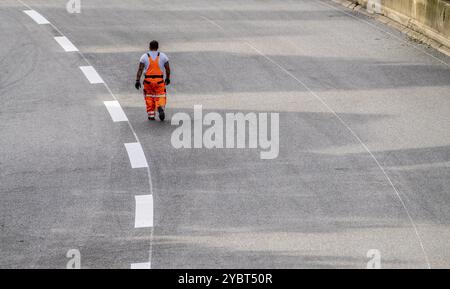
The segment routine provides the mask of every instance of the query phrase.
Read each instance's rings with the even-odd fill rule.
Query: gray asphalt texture
[[[82,14],[68,14],[65,1],[25,0],[27,4],[42,14],[73,42],[98,71],[120,102],[142,144],[151,169],[155,207],[155,229],[134,229],[134,196],[150,193],[146,169],[131,169],[123,143],[135,141],[127,123],[113,123],[103,104],[112,97],[103,85],[90,85],[78,67],[86,64],[78,53],[65,53],[53,39],[59,33],[49,26],[37,25],[21,11],[27,9],[15,0],[3,0],[0,8],[0,268],[66,268],[68,249],[80,249],[82,268],[129,268],[131,263],[152,261],[152,268],[366,268],[368,250],[379,249],[383,268],[450,268],[450,65],[450,58],[408,39],[399,32],[326,0],[248,1],[175,0],[171,1],[116,0],[106,1],[82,1]],[[206,112],[278,112],[280,116],[280,154],[276,160],[260,160],[258,149],[174,149],[169,140],[175,127],[170,125],[170,117],[177,112],[193,113],[194,104],[201,104]],[[133,88],[138,61],[152,39],[159,40],[161,50],[169,56],[173,72],[165,123],[147,121],[142,95]],[[373,155],[369,153],[351,131],[357,135]],[[339,117],[332,113],[318,98],[322,99]]]

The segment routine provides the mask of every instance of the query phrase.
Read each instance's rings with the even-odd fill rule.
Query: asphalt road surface
[[[410,41],[404,35],[369,18],[326,0],[246,1],[176,0],[172,1],[116,0],[81,0],[81,13],[69,14],[64,0],[1,0],[0,10],[0,268],[65,268],[72,257],[65,256],[70,249],[79,250],[81,268],[129,268],[135,266],[158,268],[364,268],[379,255],[382,268],[450,268],[450,58],[422,45]],[[184,112],[192,116],[195,104],[203,105],[204,112],[228,113],[279,112],[279,157],[272,160],[261,160],[259,149],[174,149],[170,138],[175,128],[169,121],[175,113]],[[152,39],[160,40],[160,49],[169,56],[174,75],[168,93],[167,119],[164,123],[147,121],[142,94],[133,88],[139,59]],[[125,143],[140,143],[149,167],[132,168]],[[117,99],[129,121],[114,122],[103,102]],[[106,84],[91,84],[79,66],[93,66]],[[80,52],[67,52],[53,38],[66,36]],[[23,10],[35,10],[52,24],[38,24]],[[135,196],[150,196],[154,202],[138,203]],[[136,218],[144,218],[145,225],[136,227]]]

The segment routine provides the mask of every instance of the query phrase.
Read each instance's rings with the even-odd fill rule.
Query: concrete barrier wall
[[[368,11],[382,14],[412,29],[421,33],[450,48],[450,0],[354,0],[368,9]]]

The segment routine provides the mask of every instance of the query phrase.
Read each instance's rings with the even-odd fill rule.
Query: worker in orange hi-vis
[[[150,120],[155,120],[155,112],[158,111],[159,119],[164,122],[165,114],[164,110],[166,103],[166,86],[170,84],[170,66],[168,57],[163,53],[158,51],[159,45],[157,41],[154,40],[150,42],[150,51],[141,57],[136,79],[135,88],[139,90],[141,87],[141,78],[144,71],[145,71],[144,89],[143,90],[146,103],[148,118]]]

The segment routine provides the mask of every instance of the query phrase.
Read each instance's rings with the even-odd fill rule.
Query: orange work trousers
[[[162,107],[164,108],[166,104],[166,96],[158,97],[147,97],[146,95],[145,99],[148,117],[155,117],[155,111],[159,108],[157,107]]]
[[[144,94],[148,116],[151,117],[155,117],[155,111],[159,108],[157,107],[162,107],[164,108],[166,104],[166,90],[164,82],[162,83],[154,83],[149,81],[148,83],[144,82]]]

